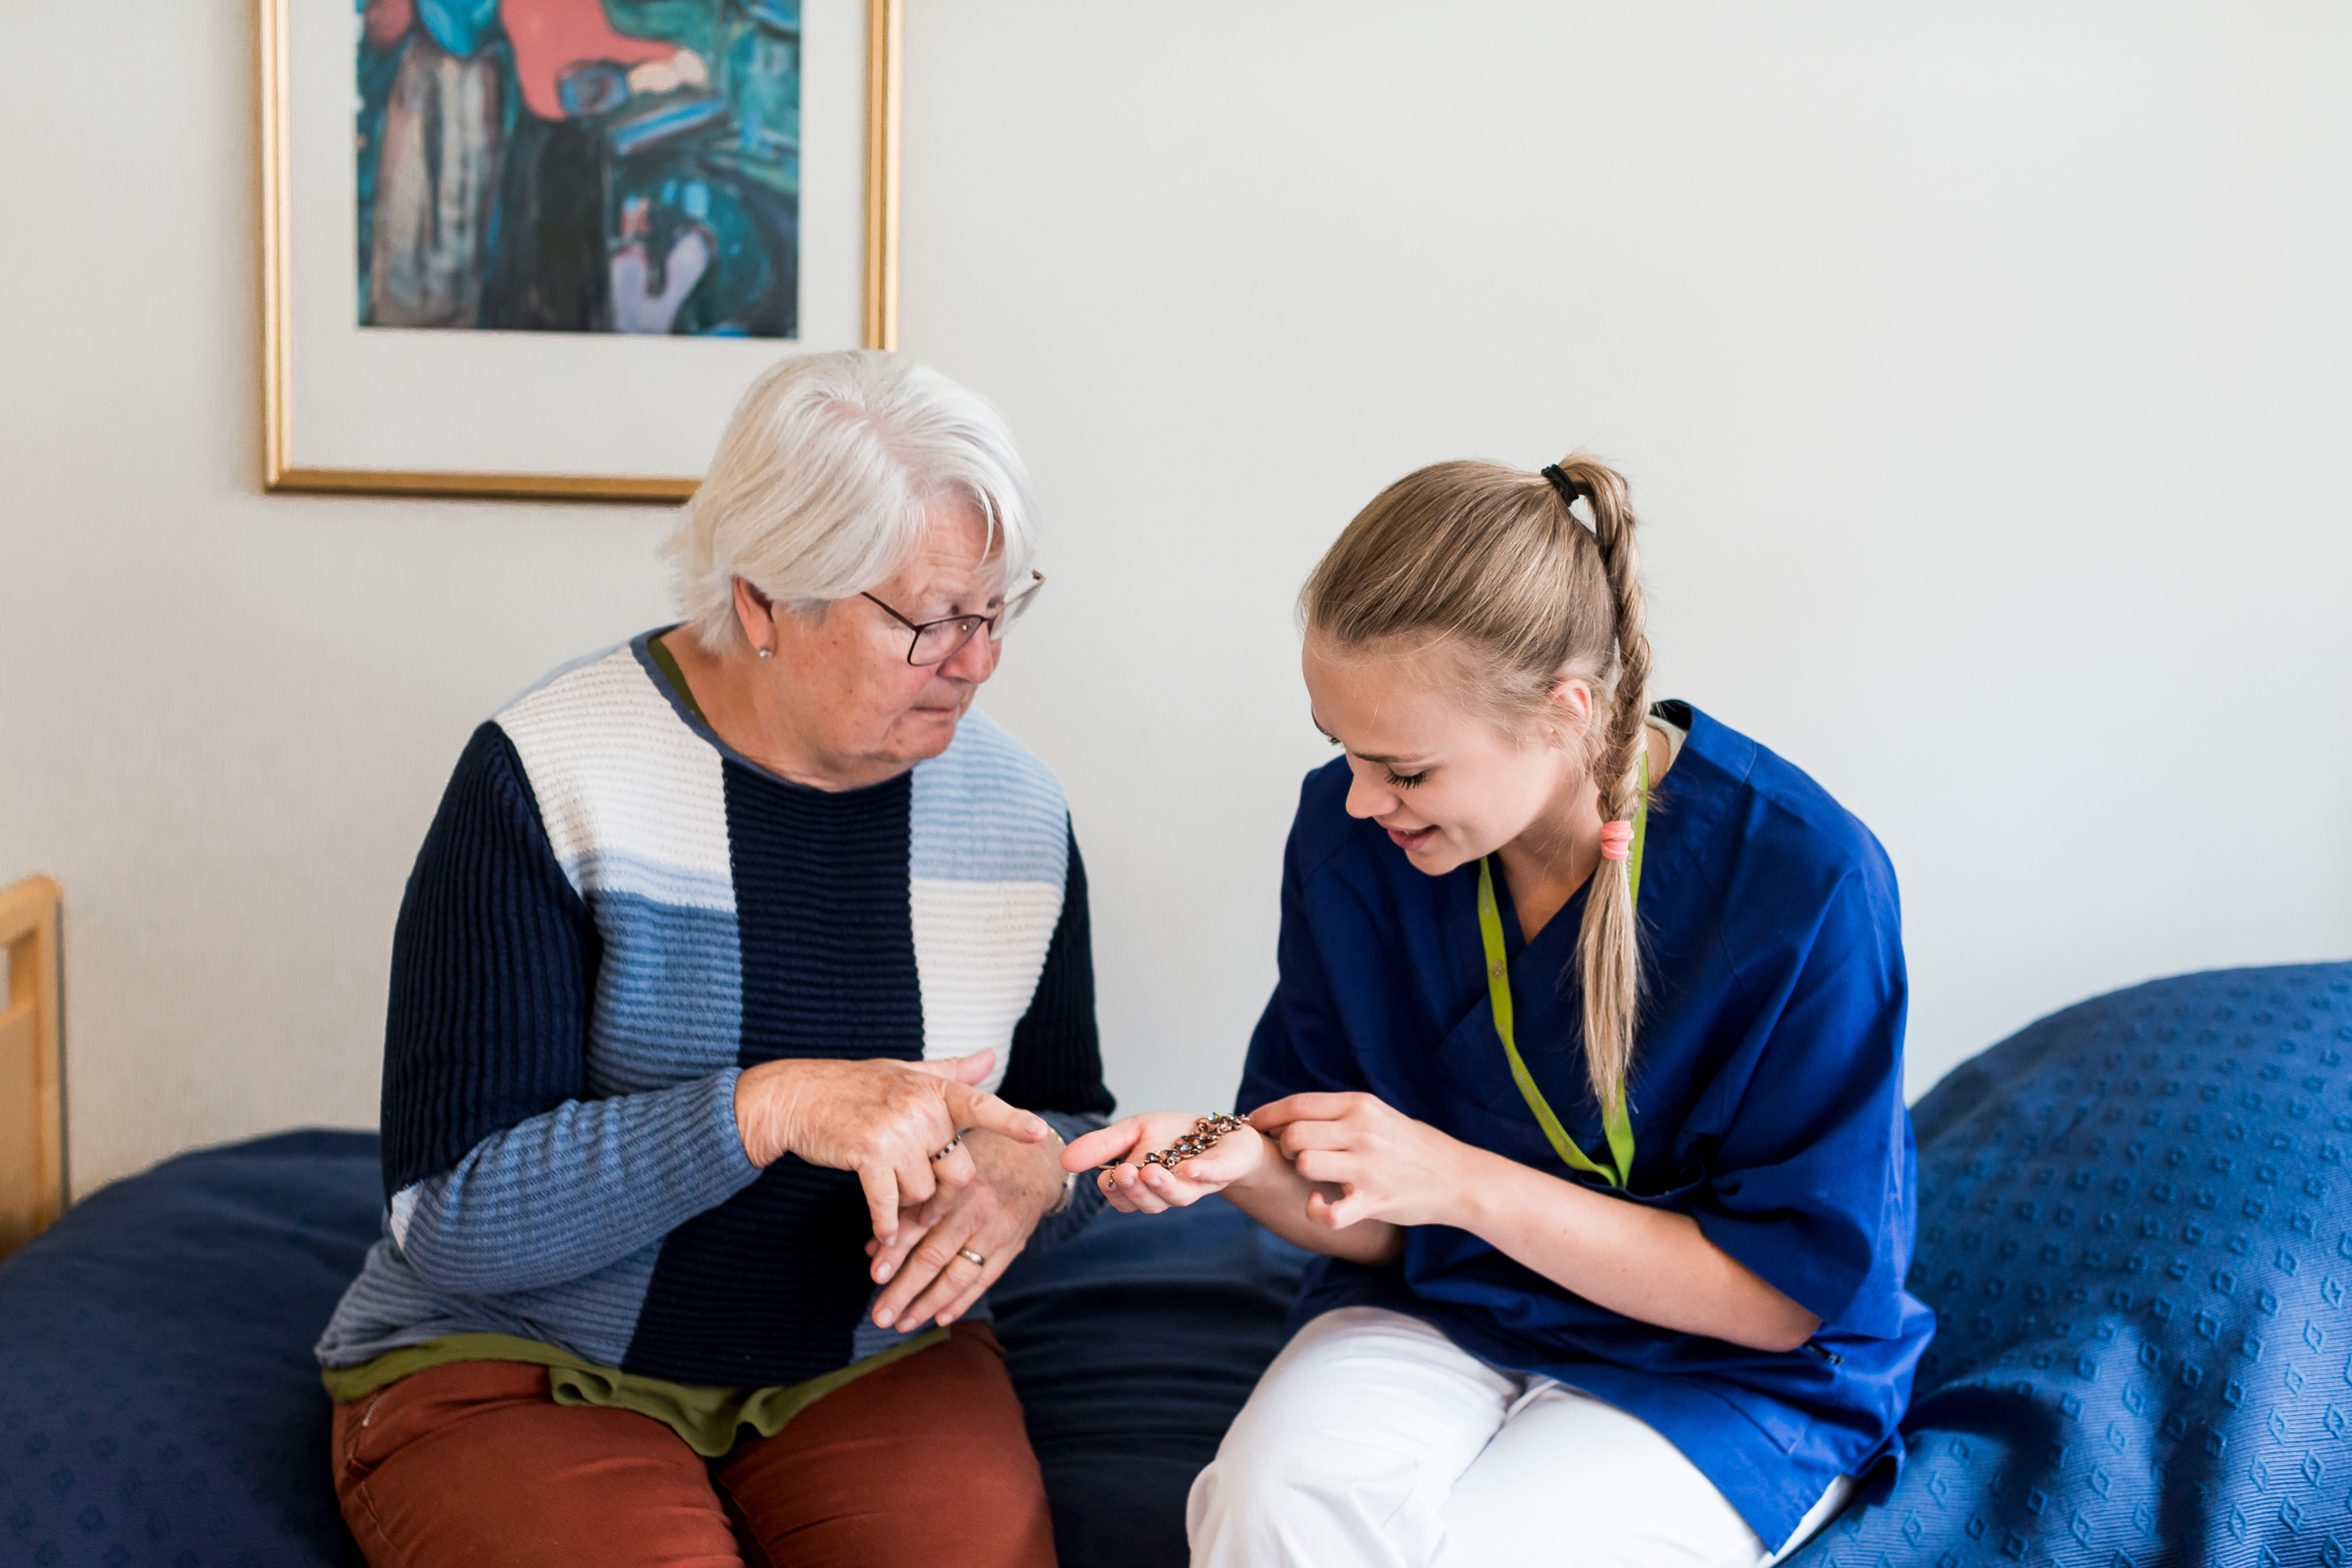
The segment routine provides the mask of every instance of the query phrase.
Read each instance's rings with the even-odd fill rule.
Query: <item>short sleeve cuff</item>
[[[1824,1261],[1818,1248],[1806,1246],[1801,1227],[1785,1219],[1758,1220],[1698,1209],[1691,1215],[1708,1241],[1830,1327],[1869,1337],[1889,1338],[1902,1330],[1900,1301],[1873,1289],[1867,1272],[1855,1273]]]

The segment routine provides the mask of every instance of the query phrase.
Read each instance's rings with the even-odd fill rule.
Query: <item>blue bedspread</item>
[[[378,1229],[382,1189],[373,1135],[306,1131],[182,1157],[93,1194],[0,1269],[0,1563],[187,1568],[222,1564],[361,1563],[342,1526],[326,1462],[331,1407],[308,1352]]]
[[[1939,1331],[1915,1388],[1903,1475],[1792,1559],[1792,1568],[2029,1563],[2342,1568],[2352,1551],[2352,963],[2190,975],[2137,988],[2055,1014],[1958,1069],[1915,1109],[1921,1147],[1921,1238],[1911,1288],[1938,1310]],[[95,1194],[0,1271],[0,1564],[202,1568],[214,1564],[357,1563],[327,1477],[328,1405],[307,1352],[376,1230],[380,1189],[373,1136],[301,1131],[183,1157]],[[999,1325],[1047,1480],[1065,1568],[1181,1564],[1183,1492],[1276,1344],[1300,1257],[1220,1204],[1155,1222],[1108,1215],[1073,1246],[1018,1263],[996,1291]]]
[[[1794,1561],[1803,1568],[2040,1563],[2121,1568],[2343,1565],[2352,1546],[2352,1201],[2351,963],[2189,974],[2123,991],[2053,1015],[1955,1070],[1913,1110],[1920,1147],[1920,1239],[1910,1288],[1937,1310],[1940,1327],[1916,1382],[1901,1483],[1877,1505],[1853,1509]]]

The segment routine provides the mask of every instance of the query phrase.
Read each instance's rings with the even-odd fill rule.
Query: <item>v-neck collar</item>
[[[1550,951],[1561,946],[1558,932],[1564,925],[1571,933],[1580,931],[1593,879],[1589,876],[1550,918],[1531,943],[1526,937],[1510,894],[1506,869],[1498,857],[1491,857],[1498,912],[1503,929],[1507,961],[1516,968],[1522,955],[1532,950]],[[1472,933],[1475,936],[1477,866],[1474,861],[1456,871],[1469,903]],[[1576,939],[1572,933],[1565,942],[1571,953]]]

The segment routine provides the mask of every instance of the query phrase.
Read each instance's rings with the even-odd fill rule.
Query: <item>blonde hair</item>
[[[1633,510],[1624,479],[1591,458],[1570,456],[1556,466],[1562,483],[1588,500],[1594,522],[1588,530],[1552,479],[1494,463],[1458,461],[1427,466],[1392,483],[1357,515],[1316,567],[1299,595],[1307,632],[1342,650],[1446,647],[1456,652],[1473,695],[1508,730],[1558,729],[1549,692],[1565,678],[1588,681],[1600,699],[1575,760],[1597,785],[1604,822],[1633,816],[1648,705],[1650,658]],[[1640,998],[1640,952],[1627,861],[1602,858],[1592,878],[1577,950],[1589,1082],[1601,1108],[1622,1093],[1630,1070]]]
[[[673,567],[676,605],[709,650],[721,653],[741,637],[733,605],[733,580],[740,576],[770,597],[806,614],[873,587],[898,569],[927,527],[927,508],[945,496],[961,495],[984,517],[1004,584],[1024,578],[1036,547],[1037,521],[1028,478],[1003,419],[984,399],[927,366],[880,351],[845,351],[793,356],[769,369],[747,391],[731,416],[709,470],[662,548]]]

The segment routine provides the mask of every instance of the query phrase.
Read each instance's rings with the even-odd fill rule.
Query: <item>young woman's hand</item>
[[[1192,1112],[1164,1111],[1129,1117],[1079,1138],[1062,1152],[1063,1169],[1083,1173],[1100,1165],[1117,1163],[1114,1170],[1098,1172],[1097,1181],[1111,1205],[1122,1212],[1155,1214],[1188,1205],[1255,1174],[1265,1156],[1265,1141],[1246,1125],[1224,1133],[1212,1149],[1180,1164],[1173,1173],[1160,1165],[1141,1163],[1146,1154],[1167,1148],[1192,1130],[1200,1116]]]
[[[1335,1201],[1326,1190],[1311,1191],[1305,1201],[1307,1220],[1337,1230],[1364,1220],[1381,1220],[1399,1226],[1460,1223],[1462,1192],[1472,1164],[1486,1155],[1431,1126],[1405,1116],[1370,1093],[1297,1093],[1250,1112],[1251,1124],[1274,1141],[1299,1176],[1321,1188],[1337,1187],[1340,1194]]]

